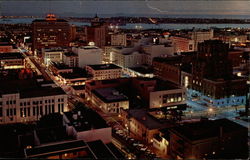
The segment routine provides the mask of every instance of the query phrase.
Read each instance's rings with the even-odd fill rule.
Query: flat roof
[[[87,73],[87,71],[83,69],[73,69],[73,72],[67,73],[59,73],[60,76],[66,79],[70,79],[81,78],[87,78],[91,76]]]
[[[206,120],[194,123],[187,123],[171,129],[170,132],[180,135],[186,138],[191,141],[194,141],[209,138],[214,137],[218,137],[220,134],[220,129],[224,133],[232,132],[242,130],[246,130],[247,133],[247,128],[240,125],[234,122],[227,119],[220,119],[218,120]]]
[[[98,47],[94,46],[82,46],[78,48],[88,50],[91,49],[100,49]]]
[[[156,85],[154,91],[160,91],[169,90],[180,89],[182,88],[177,85],[169,81],[164,81],[160,79],[156,79]]]
[[[17,79],[13,80],[7,79],[5,80],[0,80],[0,86],[1,90],[0,92],[0,96],[3,94],[9,94],[20,93],[20,98],[40,97],[44,96],[61,95],[67,94],[59,87],[55,88],[49,87],[41,87],[37,81],[35,80],[37,79],[27,79],[21,80]]]
[[[73,52],[65,52],[64,55],[68,57],[72,56],[76,56],[77,58],[77,54]]]
[[[100,70],[115,69],[122,69],[122,68],[114,64],[97,64],[95,65],[87,65],[90,67],[94,70]]]
[[[142,74],[152,74],[153,73],[153,69],[149,68],[141,67],[130,67],[132,68],[128,68],[134,71],[138,72]]]
[[[117,158],[111,151],[101,140],[96,140],[98,141],[87,142],[87,144],[90,149],[94,154],[97,159],[117,159]]]
[[[29,158],[33,158],[37,157],[48,156],[48,155],[57,153],[58,154],[71,151],[87,148],[87,147],[84,141],[82,140],[76,140],[74,141],[65,141],[58,143],[51,144],[43,146],[40,146],[29,149],[25,149],[26,156]]]
[[[6,53],[1,53],[0,56],[0,60],[11,59],[24,59],[23,55],[19,52],[10,52]]]
[[[162,129],[167,127],[171,127],[174,125],[167,121],[165,121],[163,122],[155,118],[149,114],[148,115],[148,110],[146,109],[131,109],[127,111],[129,115],[132,119],[132,117],[134,118],[142,124],[148,129],[150,130],[155,129]]]
[[[106,123],[95,111],[91,110],[90,110],[84,109],[86,110],[80,110],[76,112],[64,112],[65,115],[70,122],[70,126],[71,124],[78,132],[85,131],[89,130],[94,129],[106,128],[109,127]],[[80,111],[80,116],[79,114]]]
[[[106,103],[118,102],[123,101],[128,101],[128,97],[118,91],[117,89],[113,88],[97,88],[99,89],[95,89],[91,91],[99,98]]]
[[[51,62],[53,66],[57,68],[58,69],[72,69],[72,67],[70,67],[67,65],[63,63]]]

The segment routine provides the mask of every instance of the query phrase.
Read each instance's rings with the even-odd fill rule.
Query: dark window
[[[13,116],[13,109],[10,109],[10,116]]]
[[[9,109],[6,110],[6,115],[9,116]]]
[[[61,104],[62,112],[64,112],[64,104]]]
[[[28,116],[30,116],[30,107],[27,108],[28,112]]]
[[[60,113],[61,112],[60,108],[60,104],[58,104],[58,112]]]
[[[26,112],[26,108],[24,108],[24,117],[26,117],[27,113]]]
[[[55,107],[53,103],[52,106],[52,113],[55,113]]]
[[[27,102],[27,105],[30,105],[30,102]]]
[[[3,115],[3,109],[4,108],[0,107],[0,117],[4,116]]]
[[[6,101],[7,106],[9,103],[9,101]]]
[[[0,105],[2,105],[2,102],[0,102]]]
[[[47,115],[47,105],[45,105],[45,115]]]
[[[40,115],[43,115],[43,109],[41,105],[40,108]]]
[[[45,103],[47,103],[47,100],[45,100]]]
[[[10,101],[10,104],[12,104],[12,101]]]
[[[23,106],[23,103],[21,101],[20,106]]]
[[[40,104],[42,104],[42,101],[40,101]]]
[[[35,113],[36,107],[33,107],[33,116],[35,116]]]
[[[13,104],[16,104],[16,100],[15,101],[14,99]]]
[[[52,103],[54,103],[54,99],[52,99]]]
[[[20,117],[22,117],[23,113],[23,108],[20,108]]]
[[[24,102],[24,106],[26,106],[26,102]]]

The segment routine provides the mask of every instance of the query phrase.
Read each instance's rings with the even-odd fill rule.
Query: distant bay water
[[[169,23],[165,24],[153,24],[135,23],[127,23],[126,25],[118,26],[119,28],[128,29],[190,29],[195,28],[204,29],[208,29],[212,27],[215,28],[250,28],[250,24],[186,24],[188,23],[182,24]],[[35,19],[29,18],[16,18],[12,19],[0,19],[0,24],[30,24]],[[70,22],[70,23],[75,25],[78,26],[90,25],[90,23],[82,22]]]

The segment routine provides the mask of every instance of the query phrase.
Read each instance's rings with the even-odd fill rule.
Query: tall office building
[[[108,44],[109,37],[108,34],[108,28],[106,24],[102,21],[101,22],[100,18],[96,15],[92,21],[91,22],[91,26],[87,27],[86,28],[87,41],[90,42],[94,42],[96,46],[100,48],[104,48],[105,45]]]
[[[33,36],[33,48],[32,46],[33,51],[38,50],[42,49],[40,48],[60,47],[68,46],[71,39],[72,39],[71,32],[72,34],[72,29],[70,24],[65,20],[61,19],[57,19],[54,14],[48,14],[46,18],[47,19],[39,19],[35,20],[32,22]]]

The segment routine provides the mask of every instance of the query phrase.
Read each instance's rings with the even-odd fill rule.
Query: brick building
[[[60,47],[68,46],[70,42],[70,40],[74,37],[70,36],[74,34],[72,32],[73,30],[68,22],[68,21],[62,19],[58,19],[52,14],[48,14],[46,18],[47,19],[37,19],[32,22],[32,32],[33,44],[33,48],[32,46],[33,51],[43,49],[41,48]]]

